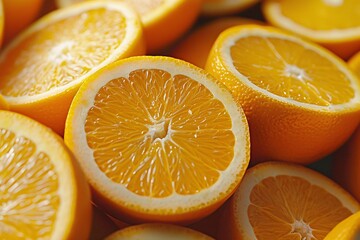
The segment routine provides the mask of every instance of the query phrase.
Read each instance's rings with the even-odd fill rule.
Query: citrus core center
[[[157,122],[152,125],[148,126],[149,130],[149,133],[153,140],[158,139],[163,139],[167,137],[168,136],[169,128],[169,121],[164,120]]]
[[[302,220],[295,220],[293,224],[292,225],[292,229],[291,233],[296,233],[301,235],[301,239],[306,240],[310,240],[315,236],[313,236],[311,227],[306,223]]]

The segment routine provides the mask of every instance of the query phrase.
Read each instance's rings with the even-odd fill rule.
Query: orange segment
[[[213,44],[220,33],[230,27],[238,25],[249,24],[261,24],[261,22],[255,20],[237,17],[229,17],[227,18],[220,18],[202,26],[196,29],[192,32],[177,45],[175,47],[172,51],[171,56],[180,59],[184,60],[193,64],[199,67],[203,68],[205,67],[207,58]]]
[[[200,11],[202,0],[124,0],[116,0],[120,2],[124,2],[133,8],[139,15],[144,27],[144,32],[148,52],[153,53],[161,52],[173,42],[184,34],[192,25],[195,21]],[[75,3],[88,1],[90,0],[56,0],[59,7],[66,7]],[[186,13],[186,17],[184,17],[184,13]]]
[[[227,90],[210,76],[201,70],[179,60],[163,57],[139,57],[120,61],[101,70],[84,84],[73,103],[66,123],[65,141],[79,159],[92,185],[102,200],[102,207],[110,209],[112,214],[121,217],[129,217],[136,220],[150,220],[179,222],[195,220],[200,217],[209,214],[228,198],[238,183],[248,163],[249,143],[246,120],[241,110]]]
[[[1,161],[0,168],[1,197],[0,202],[0,239],[68,239],[72,238],[81,239],[88,237],[90,227],[90,193],[84,177],[78,168],[77,164],[61,139],[51,131],[33,120],[18,114],[6,111],[0,111],[0,157]],[[81,223],[81,229],[77,228]]]
[[[229,88],[237,100],[243,107],[248,119],[252,138],[252,157],[253,161],[279,160],[303,163],[310,163],[327,155],[343,144],[356,128],[360,117],[360,86],[358,80],[344,62],[326,50],[316,45],[271,27],[249,25],[233,27],[220,34],[211,51],[205,68]]]
[[[224,215],[223,222],[224,232],[231,233],[224,239],[281,239],[323,239],[326,235],[335,225],[360,209],[359,203],[350,195],[329,179],[314,171],[301,166],[278,162],[269,162],[256,165],[248,170],[233,198],[232,198],[227,210],[230,215]]]
[[[133,11],[121,3],[101,2],[82,3],[74,7],[56,11],[44,17],[27,30],[2,52],[0,64],[1,74],[0,92],[8,99],[11,109],[29,116],[45,124],[62,135],[67,112],[73,97],[84,79],[103,66],[120,58],[144,53],[144,44],[142,40],[141,24]]]
[[[348,58],[356,52],[360,50],[360,14],[358,10],[360,6],[360,2],[356,0],[307,0],[303,1],[291,0],[265,0],[263,6],[264,14],[268,21],[275,26],[286,29],[323,45],[331,50],[343,58]],[[318,13],[321,8],[321,14]]]
[[[118,231],[105,238],[105,240],[135,240],[140,239],[144,240],[167,239],[188,240],[210,240],[214,239],[199,232],[183,227],[167,224],[163,224],[149,223],[147,224],[135,225]]]

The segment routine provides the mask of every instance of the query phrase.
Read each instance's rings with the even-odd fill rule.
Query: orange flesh
[[[97,9],[82,13],[57,22],[33,33],[8,53],[5,61],[0,62],[0,76],[2,80],[0,84],[1,93],[6,96],[32,96],[37,94],[46,92],[54,88],[60,87],[68,84],[82,76],[88,72],[94,67],[103,62],[121,43],[124,36],[125,21],[122,13],[104,9]]]
[[[204,86],[184,75],[172,75],[165,71],[157,69],[142,69],[131,72],[128,78],[113,79],[100,89],[95,98],[94,106],[89,110],[85,125],[85,130],[89,147],[94,150],[94,158],[99,167],[111,180],[124,186],[129,190],[139,195],[160,198],[166,197],[175,193],[183,195],[194,194],[213,185],[220,176],[220,171],[225,170],[233,159],[233,151],[235,140],[232,130],[231,119],[223,104],[212,95]]]
[[[303,1],[295,0],[289,0],[285,1],[275,0],[281,4],[281,10],[283,15],[291,19],[295,22],[308,28],[316,30],[322,30],[341,29],[352,28],[360,26],[360,1],[356,0],[301,0]]]
[[[355,94],[350,82],[345,74],[337,69],[336,65],[313,51],[305,48],[299,44],[288,40],[271,37],[266,38],[255,36],[250,36],[237,40],[230,50],[234,66],[240,73],[244,75],[255,85],[276,95],[304,103],[326,106],[347,103],[353,98]]]
[[[310,184],[311,183],[299,177],[281,176],[269,177],[263,180],[254,187],[250,195],[250,204],[248,210],[249,219],[257,239],[290,239],[298,240],[303,239],[323,239],[326,235],[338,223],[352,214],[349,210],[345,208],[337,198],[320,187]]]
[[[0,214],[0,239],[50,239],[56,217],[56,209],[58,209],[60,202],[58,194],[58,178],[53,166],[47,154],[38,151],[35,144],[31,140],[21,136],[17,136],[12,132],[8,130],[0,128]]]
[[[170,0],[118,0],[118,1],[127,3],[128,4],[135,9],[138,14],[142,16],[147,14],[155,10],[168,1]],[[67,0],[67,2],[75,3],[87,1],[85,0]],[[88,1],[90,0],[86,0]]]

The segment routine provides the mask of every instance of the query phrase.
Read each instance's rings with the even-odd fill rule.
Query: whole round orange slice
[[[200,12],[201,6],[203,0],[117,0],[117,1],[126,3],[134,9],[139,15],[143,24],[147,48],[148,52],[153,53],[164,51],[166,47],[185,33],[195,22]],[[56,0],[59,7],[66,7],[78,2],[90,1],[88,0]]]
[[[95,72],[100,68],[118,59],[134,55],[142,55],[145,51],[141,24],[135,12],[127,6],[121,3],[107,2],[93,2],[79,4],[53,12],[43,17],[14,40],[0,55],[0,93],[4,95],[10,106],[11,110],[29,116],[50,127],[62,136],[66,117],[72,99],[84,79]]]
[[[147,223],[149,224],[144,224],[132,226],[118,231],[112,234],[105,238],[105,240],[156,240],[162,239],[191,240],[213,240],[213,238],[194,230],[187,228],[169,224],[165,224]]]
[[[222,232],[228,236],[222,235],[222,239],[257,239],[262,240],[285,239],[324,239],[327,234],[340,222],[354,213],[360,210],[360,205],[352,196],[331,180],[317,172],[299,165],[279,162],[265,162],[257,165],[247,171],[237,191],[231,199],[222,220],[223,225]]]
[[[214,45],[207,61],[206,69],[229,88],[237,100],[243,107],[248,119],[251,134],[252,160],[256,161],[277,160],[289,161],[301,163],[309,163],[319,159],[331,153],[344,143],[353,132],[358,124],[360,117],[360,87],[358,79],[343,61],[324,48],[272,27],[253,25],[232,27],[221,33]]]
[[[0,239],[87,239],[89,235],[91,219],[91,208],[89,187],[83,174],[73,156],[64,144],[63,140],[48,128],[29,118],[19,114],[0,110]]]
[[[82,85],[71,106],[66,123],[65,142],[74,153],[83,168],[94,191],[96,202],[104,208],[112,215],[130,221],[151,221],[188,222],[196,220],[214,211],[234,192],[244,173],[249,161],[249,134],[245,115],[228,90],[205,71],[182,61],[173,58],[144,56],[125,59],[109,65],[92,76]]]
[[[318,43],[326,47],[334,52],[341,57],[347,59],[355,53],[360,50],[360,1],[356,0],[271,0],[265,0],[263,3],[263,12],[267,20],[273,25],[282,28]]]

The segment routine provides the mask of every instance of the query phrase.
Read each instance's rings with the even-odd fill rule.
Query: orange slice
[[[278,160],[290,161],[302,163],[310,163],[327,155],[339,147],[351,134],[355,129],[360,119],[360,86],[358,80],[343,61],[328,51],[316,45],[271,27],[250,25],[231,28],[220,34],[211,51],[207,64],[206,69],[228,87],[232,92],[237,100],[243,107],[248,119],[251,134],[252,152],[253,161]]]
[[[328,48],[343,58],[348,58],[355,53],[360,50],[360,1],[356,0],[304,0],[300,1],[296,0],[265,0],[263,6],[263,12],[268,21],[275,26],[279,27],[300,35],[320,44]]]
[[[223,15],[228,15],[242,11],[254,5],[260,1],[261,0],[235,0],[237,1],[231,0],[204,0],[201,13],[204,15],[210,16]]]
[[[336,226],[324,239],[325,240],[356,240],[360,238],[360,212],[357,212],[344,220],[337,225]]]
[[[259,21],[237,17],[220,18],[211,22],[200,27],[194,31],[180,42],[172,51],[171,56],[187,61],[199,67],[204,68],[206,63],[207,58],[213,44],[220,33],[230,27],[238,25],[249,24],[261,24],[261,22]]]
[[[0,93],[4,95],[10,106],[11,110],[27,115],[50,127],[62,136],[66,117],[72,99],[83,80],[107,64],[124,57],[144,54],[144,43],[142,39],[141,23],[134,12],[124,4],[111,2],[89,2],[53,12],[41,19],[24,32],[9,45],[2,53],[0,57]]]
[[[12,39],[20,32],[30,25],[34,21],[35,21],[39,14],[44,0],[2,0],[4,9],[5,21],[4,32],[5,42],[8,43]],[[45,0],[48,1],[50,0]]]
[[[90,231],[91,215],[90,192],[84,176],[72,155],[65,146],[62,139],[46,127],[29,118],[16,113],[0,110],[0,239],[87,239]]]
[[[160,52],[171,43],[181,36],[192,26],[200,12],[202,0],[117,0],[129,4],[139,15],[142,21],[144,28],[144,33],[147,45],[147,50],[151,53]],[[59,7],[64,7],[69,6],[77,2],[83,2],[89,0],[56,0]]]
[[[132,226],[116,232],[104,239],[107,240],[139,240],[137,239],[146,240],[172,239],[181,240],[212,240],[214,239],[201,233],[187,228],[174,225],[167,224],[163,224],[149,223],[150,224],[145,224]]]
[[[213,212],[233,193],[240,181],[249,162],[249,136],[247,122],[240,105],[236,104],[228,90],[205,71],[179,60],[166,57],[148,57],[144,56],[125,59],[106,67],[95,74],[83,84],[72,103],[66,123],[65,142],[74,153],[85,172],[91,185],[94,189],[96,202],[112,215],[127,221],[149,221],[188,222],[197,220]]]
[[[3,5],[3,1],[1,0],[0,3],[0,47],[2,42],[3,42],[4,32],[4,14]]]
[[[349,62],[348,63],[351,69],[356,73],[359,78],[360,76],[360,52],[356,54],[349,60]]]
[[[232,198],[228,205],[227,214],[224,214],[222,231],[229,235],[221,239],[257,239],[261,240],[286,239],[322,239],[340,222],[355,212],[360,210],[360,205],[353,197],[332,181],[319,173],[299,165],[277,162],[265,162],[257,165],[247,171],[238,189]]]

